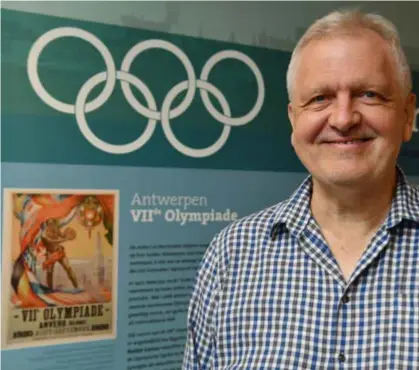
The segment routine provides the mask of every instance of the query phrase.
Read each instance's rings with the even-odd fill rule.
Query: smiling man
[[[394,25],[380,16],[349,11],[332,13],[313,23],[294,49],[287,75],[287,86],[290,100],[288,111],[292,127],[291,143],[310,175],[289,199],[230,225],[214,238],[206,253],[199,271],[189,309],[187,342],[183,369],[418,369],[419,362],[419,188],[411,186],[396,163],[402,143],[411,139],[414,126],[416,97],[411,91],[411,75]]]

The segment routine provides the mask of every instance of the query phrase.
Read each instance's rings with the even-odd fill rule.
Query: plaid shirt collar
[[[310,174],[292,195],[289,199],[278,205],[277,209],[274,213],[274,220],[270,235],[275,235],[278,229],[282,226],[286,226],[294,236],[298,237],[300,233],[304,230],[311,218],[311,213],[310,204],[312,189],[312,177]],[[397,184],[395,197],[393,199],[390,211],[385,221],[386,228],[390,229],[398,225],[403,220],[409,220],[419,223],[419,202],[404,173],[401,168],[397,165]]]

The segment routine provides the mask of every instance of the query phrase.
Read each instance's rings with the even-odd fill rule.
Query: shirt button
[[[343,352],[341,352],[338,357],[339,362],[345,362],[346,358]]]
[[[350,300],[349,296],[345,295],[342,299],[343,303],[346,304],[347,304]]]

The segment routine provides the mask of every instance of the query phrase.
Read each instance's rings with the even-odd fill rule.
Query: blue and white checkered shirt
[[[243,219],[222,230],[214,239],[207,250],[199,270],[188,313],[188,336],[182,369],[278,369],[282,370],[301,369],[329,369],[386,370],[419,369],[419,188],[408,184],[404,175],[398,167],[398,183],[396,193],[388,216],[362,256],[349,280],[345,280],[310,211],[311,180],[310,176],[288,200]]]

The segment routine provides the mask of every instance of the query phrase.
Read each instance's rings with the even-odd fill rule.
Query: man
[[[188,334],[183,369],[378,369],[419,369],[419,188],[410,186],[397,163],[400,146],[412,136],[416,99],[411,90],[411,75],[394,26],[381,17],[349,11],[331,13],[311,26],[296,46],[289,66],[287,84],[290,101],[288,110],[292,128],[292,145],[310,175],[288,200],[238,221],[221,231],[210,244],[199,271],[188,314]]]
[[[75,230],[69,227],[62,231],[58,219],[50,218],[45,223],[45,229],[43,230],[41,238],[46,250],[46,259],[42,266],[47,272],[47,285],[50,289],[54,289],[53,281],[54,267],[56,262],[60,263],[66,273],[74,288],[78,288],[78,282],[75,274],[65,253],[65,249],[62,243],[75,239],[76,235]]]

